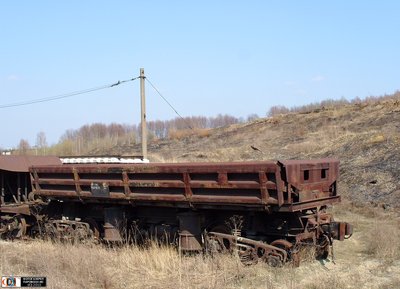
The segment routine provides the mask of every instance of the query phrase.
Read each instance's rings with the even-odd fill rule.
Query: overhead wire
[[[178,116],[182,119],[189,129],[194,130],[193,128],[187,120],[181,116],[181,115],[174,107],[160,92],[152,83],[146,76],[145,79],[152,87],[158,94],[170,107]]]
[[[6,104],[0,105],[0,109],[23,106],[39,103],[47,102],[71,97],[96,91],[114,87],[122,84],[128,82],[141,78],[140,76],[129,79],[120,81],[118,81],[115,83],[101,86],[63,94],[42,98],[24,101]],[[157,93],[168,105],[184,122],[189,129],[194,130],[190,124],[177,110],[161,93],[146,76],[145,79],[152,87]]]
[[[24,106],[39,103],[47,102],[61,99],[68,98],[74,96],[92,92],[108,88],[111,88],[127,82],[133,81],[140,78],[141,77],[135,77],[133,78],[121,81],[117,81],[116,83],[105,85],[97,87],[72,92],[43,98],[24,101],[13,103],[8,104],[0,105],[0,109],[13,107]]]

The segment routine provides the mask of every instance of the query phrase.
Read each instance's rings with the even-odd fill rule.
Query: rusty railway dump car
[[[303,160],[217,163],[88,164],[34,165],[29,168],[29,180],[32,190],[24,199],[13,197],[13,203],[2,202],[1,210],[2,218],[0,234],[7,236],[39,235],[58,239],[79,240],[89,238],[99,239],[111,242],[118,242],[129,239],[140,243],[149,237],[177,244],[183,252],[200,251],[236,251],[246,265],[262,260],[272,265],[278,265],[290,260],[296,260],[298,250],[303,246],[315,246],[318,257],[327,258],[332,239],[343,240],[352,234],[351,224],[336,221],[326,210],[328,206],[341,201],[337,189],[338,168],[339,162],[333,159]]]

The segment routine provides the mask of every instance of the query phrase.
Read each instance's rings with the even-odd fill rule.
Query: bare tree
[[[30,144],[29,144],[28,140],[24,139],[21,139],[18,146],[18,154],[21,155],[27,155],[30,148]]]
[[[36,139],[36,146],[39,150],[42,155],[44,155],[46,154],[46,150],[48,146],[47,143],[47,141],[45,133],[42,131],[38,133]]]
[[[259,118],[258,114],[253,113],[247,116],[247,121],[250,122],[255,120]]]
[[[285,106],[279,105],[275,106],[272,106],[269,110],[267,114],[267,116],[271,117],[276,116],[280,114],[285,114],[290,112],[290,109]]]

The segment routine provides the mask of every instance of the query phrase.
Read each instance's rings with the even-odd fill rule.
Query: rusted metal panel
[[[340,196],[336,196],[327,198],[323,199],[308,200],[307,202],[295,203],[289,205],[285,205],[279,208],[280,213],[281,212],[290,212],[301,211],[317,207],[334,204],[340,202]]]
[[[105,208],[104,211],[104,240],[112,242],[121,242],[122,238],[120,230],[122,219],[123,221],[124,214],[121,208],[119,207],[111,207],[109,208]]]
[[[252,162],[248,163],[220,163],[216,164],[210,163],[167,164],[115,165],[65,165],[60,167],[48,166],[34,167],[31,174],[39,178],[33,178],[35,193],[39,195],[66,197],[72,197],[74,194],[64,192],[75,190],[78,196],[85,197],[96,197],[95,195],[85,196],[85,188],[95,183],[105,183],[115,195],[125,192],[125,198],[131,200],[167,201],[176,202],[184,201],[226,203],[244,203],[255,204],[262,203],[262,189],[276,190],[276,184],[270,181],[260,184],[259,175],[260,171],[271,173],[276,169],[276,164],[271,162]],[[269,201],[269,196],[264,196],[265,201]],[[126,195],[127,185],[130,193]],[[122,199],[122,195],[117,198]]]
[[[268,200],[270,196],[269,195],[267,186],[267,182],[268,182],[266,174],[264,171],[260,171],[259,174],[259,182],[260,186],[262,203],[264,204],[268,204]]]
[[[188,201],[190,201],[193,195],[193,193],[191,187],[191,182],[190,175],[188,173],[184,173],[183,175],[185,192],[185,196]]]
[[[92,164],[33,166],[30,170],[32,189],[28,203],[15,198],[15,206],[0,204],[0,236],[18,237],[37,233],[32,229],[35,223],[44,222],[44,235],[54,235],[60,239],[88,239],[94,236],[110,242],[120,242],[138,236],[154,236],[179,245],[180,249],[186,252],[214,249],[235,252],[246,265],[264,261],[273,266],[281,265],[288,260],[298,264],[298,251],[301,246],[315,246],[317,256],[327,257],[333,239],[341,240],[351,237],[352,225],[342,222],[334,222],[331,214],[326,212],[326,206],[341,201],[336,191],[336,183],[338,175],[338,161],[330,159],[306,161],[218,163],[138,164]]]
[[[33,166],[47,165],[45,166],[53,165],[62,165],[61,161],[58,157],[52,156],[23,156],[8,155],[4,156],[0,156],[0,170],[16,172],[29,172],[29,167]]]
[[[296,160],[280,161],[279,163],[283,172],[283,177],[288,195],[286,204],[290,204],[292,203],[291,199],[293,198],[293,203],[306,203],[310,201],[315,201],[332,197],[337,195],[336,186],[339,170],[338,172],[339,161],[335,159],[321,159],[319,160]]]
[[[276,180],[277,192],[278,202],[279,206],[282,206],[284,202],[283,191],[283,187],[284,185],[281,176],[281,168],[278,166],[276,166],[275,169],[275,176]]]
[[[185,212],[187,213],[182,213],[178,216],[179,222],[179,246],[182,251],[186,252],[197,251],[201,251],[203,247],[201,232],[200,219],[199,215],[194,212]]]
[[[31,214],[30,210],[29,205],[25,204],[12,204],[14,205],[9,205],[1,206],[0,208],[0,212],[2,213],[21,214],[25,215],[29,215]]]
[[[327,184],[331,184],[338,179],[338,171],[339,161],[335,159],[321,159],[319,160],[295,160],[279,161],[285,171],[286,175],[286,181],[294,185],[299,188],[303,189],[307,189],[320,188],[321,185]]]
[[[329,225],[329,230],[332,235],[332,236],[334,239],[342,241],[351,237],[353,233],[353,226],[350,224],[346,222],[331,222]]]
[[[78,196],[78,198],[82,190],[80,184],[80,178],[77,170],[75,169],[72,170],[74,178],[75,189],[77,193]]]
[[[126,196],[130,196],[129,195],[131,192],[129,185],[129,179],[128,175],[126,171],[124,171],[122,172],[123,180],[124,192]]]
[[[87,200],[101,198],[133,202],[168,202],[175,203],[186,202],[189,206],[199,204],[266,206],[278,205],[284,211],[295,211],[313,207],[317,204],[327,204],[331,202],[336,202],[335,193],[331,191],[332,184],[336,181],[338,161],[329,159],[306,161],[284,161],[276,163],[268,161],[262,162],[199,163],[149,164],[98,164],[50,166],[38,166],[31,169],[33,191],[37,194],[46,196],[87,199]],[[310,170],[305,180],[304,170]]]
[[[44,172],[48,171],[57,172],[70,172],[72,166],[78,169],[81,174],[87,172],[89,173],[94,171],[98,173],[121,173],[123,169],[128,173],[185,173],[183,172],[192,173],[203,173],[228,171],[231,173],[236,173],[257,172],[260,170],[264,170],[267,172],[274,173],[276,168],[276,163],[271,161],[265,161],[261,162],[232,162],[210,163],[161,163],[139,164],[95,164],[91,165],[87,164],[80,164],[72,165],[66,164],[58,167],[42,165],[34,168],[39,172]]]

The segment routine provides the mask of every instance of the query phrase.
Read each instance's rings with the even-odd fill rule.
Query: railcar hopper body
[[[321,258],[327,258],[333,240],[344,240],[352,235],[352,226],[344,222],[335,222],[326,207],[340,201],[337,188],[339,161],[332,159],[212,163],[139,163],[123,160],[118,163],[103,163],[104,159],[90,158],[90,163],[74,163],[45,158],[25,161],[23,167],[14,167],[16,158],[0,158],[1,188],[0,221],[0,237],[6,239],[37,237],[67,241],[96,240],[115,243],[128,239],[146,243],[143,238],[155,238],[177,245],[182,252],[223,251],[236,252],[244,264],[254,264],[260,260],[274,266],[290,261],[297,262],[297,253],[302,246],[313,246]]]
[[[254,210],[266,210],[288,212],[298,211],[334,203],[340,201],[336,188],[339,161],[332,159],[308,161],[286,161],[274,162],[270,161],[248,162],[213,163],[175,163],[127,164],[68,164],[57,166],[36,166],[30,168],[31,181],[34,194],[39,196],[88,202],[101,202],[124,203],[135,205],[170,206],[185,208],[234,208],[239,207]]]

